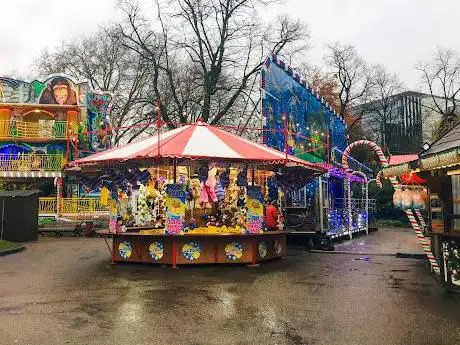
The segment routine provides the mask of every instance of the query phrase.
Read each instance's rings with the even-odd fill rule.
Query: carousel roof
[[[157,135],[132,143],[92,155],[69,163],[70,166],[98,165],[125,162],[133,162],[151,159],[169,158],[186,159],[203,159],[242,162],[248,161],[257,163],[292,166],[301,166],[324,172],[325,168],[320,164],[311,163],[268,147],[248,140],[199,121],[193,124],[183,126],[160,134],[159,143]]]

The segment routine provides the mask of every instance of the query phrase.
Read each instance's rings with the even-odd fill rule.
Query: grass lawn
[[[0,240],[0,250],[10,249],[15,247],[16,245],[14,243],[4,240]]]

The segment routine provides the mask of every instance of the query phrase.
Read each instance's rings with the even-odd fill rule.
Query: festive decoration
[[[258,248],[258,254],[260,258],[265,258],[267,254],[267,243],[264,241],[263,241],[259,243]]]
[[[198,242],[192,241],[185,243],[182,248],[182,254],[185,259],[189,261],[194,261],[198,259],[200,257],[201,253],[201,248]]]
[[[282,252],[282,245],[280,241],[279,240],[275,240],[274,243],[274,251],[276,255],[280,255]]]
[[[383,168],[389,167],[388,161],[380,147],[375,143],[371,141],[367,140],[359,140],[352,143],[345,149],[344,154],[342,158],[342,163],[345,169],[349,169],[348,162],[348,158],[352,149],[357,146],[367,146],[371,149],[376,153]],[[417,237],[425,252],[425,253],[429,260],[432,267],[433,271],[439,274],[440,272],[439,266],[434,257],[428,244],[428,243],[420,229],[420,227],[413,214],[411,209],[407,209],[406,214],[413,228],[416,233]],[[394,176],[389,177],[391,183],[395,190],[399,189],[400,187],[398,182]],[[347,205],[351,208],[351,204]],[[351,200],[348,202],[351,203]]]
[[[419,210],[419,211],[422,210],[422,211],[426,209],[426,200],[423,194],[425,193],[427,193],[422,190],[416,191],[418,190],[416,190],[412,192],[412,200],[413,208]]]
[[[428,182],[424,179],[420,177],[415,173],[404,173],[406,174],[401,174],[400,177],[403,184],[416,184],[418,185],[427,183]]]
[[[228,243],[225,247],[225,253],[228,259],[233,261],[237,261],[238,260],[242,257],[243,253],[243,249],[241,243],[239,242],[233,241],[235,242]]]
[[[452,284],[460,286],[460,247],[454,240],[450,240],[443,244],[444,254],[444,258],[446,263],[446,267],[450,275]]]
[[[407,189],[401,192],[401,208],[404,210],[411,209],[413,205],[413,193],[411,190]]]
[[[431,251],[431,249],[429,243],[425,238],[425,237],[422,232],[419,225],[414,216],[411,209],[406,209],[408,210],[405,210],[407,216],[415,232],[420,243],[421,243],[425,253],[434,271],[439,274],[440,272],[439,266],[434,256]]]
[[[222,186],[224,189],[228,187],[230,183],[230,172],[228,168],[227,170],[220,174],[220,182]]]
[[[104,187],[101,189],[100,198],[101,205],[108,205],[109,190],[105,187]]]
[[[185,203],[186,197],[188,193],[186,186],[181,184],[170,184],[166,186],[166,209],[167,207],[166,216],[166,228],[168,234],[177,235],[184,229],[185,213]]]
[[[154,242],[149,245],[149,253],[153,260],[156,261],[160,260],[163,258],[164,252],[164,247],[163,243],[159,242]]]
[[[190,181],[189,195],[188,199],[190,203],[190,207],[188,208],[201,208],[200,198],[201,190],[200,182],[197,175],[193,176]]]
[[[240,171],[237,176],[237,182],[236,182],[238,187],[246,187],[248,186],[247,175],[247,171],[248,170],[244,169]]]
[[[200,168],[198,170],[198,178],[200,182],[206,182],[208,178],[208,167],[206,166],[200,166]]]
[[[132,248],[133,250],[132,243],[129,241],[124,241],[120,243],[118,248],[118,252],[121,258],[125,259],[129,259],[131,257],[132,253]]]
[[[401,208],[402,198],[402,191],[401,189],[397,189],[394,191],[393,198],[393,205],[397,208]]]
[[[213,168],[208,172],[208,176],[206,181],[205,182],[201,182],[201,189],[200,200],[202,207],[210,208],[212,207],[212,203],[214,203],[218,201],[218,199],[215,192],[216,181],[216,177],[217,169]]]
[[[144,226],[151,223],[152,217],[152,216],[148,202],[148,189],[145,185],[141,184],[139,190],[139,194],[137,200],[137,213],[135,217],[136,221],[136,223],[140,226]]]
[[[246,204],[247,208],[247,228],[250,233],[258,233],[262,230],[263,218],[263,197],[261,188],[257,186],[247,186],[247,200]]]

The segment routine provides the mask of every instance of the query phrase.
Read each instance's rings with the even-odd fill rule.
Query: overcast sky
[[[283,5],[272,8],[266,18],[285,13],[293,17],[297,17],[309,25],[313,47],[308,55],[314,63],[321,63],[321,59],[326,43],[337,41],[354,45],[369,63],[386,65],[389,70],[397,74],[408,88],[415,89],[419,86],[419,76],[413,67],[419,59],[428,59],[437,45],[452,48],[460,52],[460,0],[323,0],[319,1],[303,0],[286,0]],[[67,3],[61,0],[2,0],[0,10],[2,14],[2,28],[0,32],[0,75],[15,73],[20,76],[30,76],[30,65],[43,48],[57,46],[61,40],[69,39],[94,32],[99,26],[118,19],[120,15],[115,7],[115,0],[80,0]]]

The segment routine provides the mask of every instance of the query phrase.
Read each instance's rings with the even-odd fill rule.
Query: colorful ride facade
[[[344,169],[341,163],[343,153],[349,144],[346,122],[318,92],[311,88],[302,76],[275,54],[266,59],[261,74],[263,137],[263,142],[268,146],[293,155],[309,162],[324,164],[328,169],[328,173],[312,181],[303,189],[286,195],[286,207],[287,219],[297,219],[299,224],[293,224],[294,229],[293,233],[322,233],[333,238],[352,235],[357,232],[368,232],[369,201],[366,191],[369,178],[362,178],[351,172],[359,169],[370,176],[374,173],[371,169],[350,158],[352,169]],[[352,200],[347,201],[349,184],[347,180],[363,184],[366,188],[359,189]],[[350,202],[352,206],[352,217],[348,217]]]
[[[44,195],[51,194],[59,194],[63,176],[62,169],[67,162],[86,155],[107,149],[111,146],[111,128],[108,116],[110,103],[112,98],[110,94],[91,90],[88,82],[76,82],[66,76],[56,75],[41,81],[36,80],[29,82],[6,77],[0,77],[0,181],[2,189],[41,189]],[[67,195],[78,194],[78,186],[67,185],[64,190]]]

